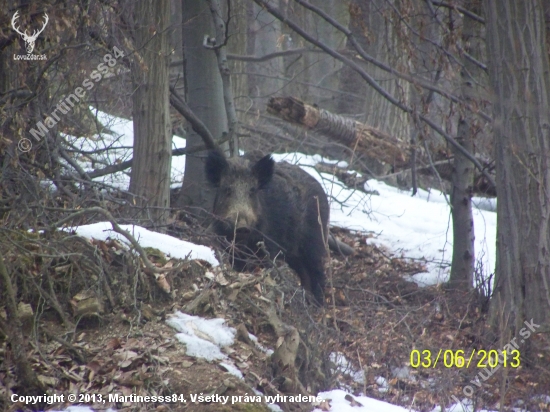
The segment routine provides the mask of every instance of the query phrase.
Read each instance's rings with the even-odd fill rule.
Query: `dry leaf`
[[[114,349],[112,350],[118,349],[122,346],[121,343],[120,339],[115,337],[109,340],[108,340],[105,346],[106,349]]]
[[[121,360],[134,359],[138,357],[138,355],[136,352],[129,350],[120,350],[122,351],[118,351],[112,356],[117,360]]]
[[[38,375],[37,377],[39,381],[45,385],[53,387],[54,386],[58,384],[58,380],[53,377],[41,375]]]
[[[224,277],[223,273],[218,273],[216,276],[216,282],[222,286],[225,286],[229,284],[229,281]]]

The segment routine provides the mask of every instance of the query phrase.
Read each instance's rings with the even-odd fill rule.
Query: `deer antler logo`
[[[16,21],[19,17],[19,11],[16,11],[12,18],[11,24],[14,30],[20,35],[21,35],[23,40],[25,41],[27,54],[31,54],[33,51],[35,46],[35,42],[39,35],[45,28],[49,20],[48,15],[44,12],[44,22],[42,28],[39,30],[35,30],[32,35],[27,35],[27,31],[21,32],[17,26],[16,28]]]

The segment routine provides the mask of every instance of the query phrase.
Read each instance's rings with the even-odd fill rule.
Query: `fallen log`
[[[314,106],[309,105],[293,97],[273,97],[268,101],[267,111],[287,121],[298,124],[322,134],[370,157],[391,165],[395,167],[402,167],[409,164],[410,145],[379,130],[359,122]]]

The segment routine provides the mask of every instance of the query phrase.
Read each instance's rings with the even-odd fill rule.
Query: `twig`
[[[333,282],[333,275],[330,256],[330,252],[328,239],[325,238],[325,228],[328,235],[328,227],[324,227],[321,217],[320,204],[318,195],[313,197],[316,199],[317,211],[317,216],[320,229],[327,259],[327,269],[331,292],[332,303],[331,307],[332,311],[333,325],[335,328],[335,330],[339,330],[337,323],[336,302],[335,298],[335,294]],[[324,297],[324,290],[323,295]]]
[[[67,163],[73,167],[84,180],[91,181],[90,177],[75,160],[71,158],[65,150],[60,147],[59,146],[59,151],[60,155]]]
[[[82,364],[84,364],[87,362],[87,358],[92,355],[90,351],[83,347],[77,347],[63,339],[50,332],[47,329],[43,328],[40,330],[50,339],[54,340],[63,346],[76,360]]]
[[[431,0],[431,3],[437,6],[446,7],[451,9],[455,9],[466,16],[470,18],[483,24],[485,24],[485,20],[480,16],[466,9],[455,4],[451,4],[447,2]]]
[[[126,170],[131,167],[133,163],[133,159],[131,159],[120,163],[107,166],[101,169],[98,169],[91,172],[87,173],[88,177],[91,179]],[[185,155],[201,151],[205,149],[205,146],[195,147],[181,148],[172,150],[172,156],[178,156]],[[112,148],[113,150],[120,148]]]

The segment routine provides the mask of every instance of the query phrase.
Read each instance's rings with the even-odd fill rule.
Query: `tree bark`
[[[133,96],[134,152],[130,184],[130,190],[135,196],[136,206],[144,208],[141,218],[152,220],[155,226],[160,227],[165,223],[170,205],[171,143],[172,139],[169,106],[169,50],[170,0],[160,0],[154,3],[147,0],[140,0],[135,3],[135,39],[137,52],[136,60],[132,66],[132,72],[135,90]]]
[[[293,94],[301,96],[304,101],[314,102],[331,111],[337,111],[337,100],[334,92],[338,90],[340,79],[340,73],[343,66],[341,62],[325,54],[306,52],[299,59],[295,56],[286,58],[285,62],[288,69],[285,74],[287,78],[303,80],[303,85],[296,85],[301,91]],[[301,1],[287,2],[287,13],[294,15],[298,22],[302,24],[308,32],[316,34],[318,40],[335,49],[340,49],[345,42],[345,35],[334,27],[326,22],[318,15],[299,5]],[[350,15],[347,2],[339,0],[315,0],[313,4],[335,18],[347,27]],[[287,28],[283,27],[292,41],[287,44],[287,49],[308,46],[304,40],[296,36]]]
[[[489,76],[494,92],[493,110],[496,157],[498,202],[497,209],[497,259],[495,279],[495,291],[490,310],[492,324],[503,332],[508,329],[515,333],[524,326],[524,322],[533,319],[534,323],[550,327],[550,114],[550,68],[546,38],[544,12],[541,0],[526,1],[520,0],[488,0],[485,5],[486,11],[487,48],[489,56]]]
[[[473,164],[453,147],[454,160],[453,164],[452,187],[450,198],[452,213],[453,237],[453,251],[449,284],[451,288],[459,289],[465,291],[470,290],[473,286],[473,277],[475,265],[475,238],[474,223],[472,211],[473,177]],[[457,141],[467,150],[472,152],[474,148],[470,122],[466,116],[462,115],[459,120]]]
[[[224,103],[227,120],[227,136],[229,151],[231,157],[239,155],[239,144],[238,140],[239,130],[239,125],[236,112],[231,77],[231,72],[228,65],[227,58],[226,45],[228,40],[226,37],[228,32],[217,0],[207,0],[211,13],[215,30],[213,43],[216,43],[211,46],[216,56],[221,79]],[[228,19],[231,17],[229,14]]]
[[[475,239],[474,222],[472,210],[472,200],[474,177],[474,168],[469,160],[453,147],[454,156],[451,201],[453,226],[453,253],[449,286],[467,291],[473,287],[473,281],[475,266]],[[473,98],[483,83],[482,78],[483,72],[467,58],[463,57],[462,62],[464,67],[461,71],[460,82],[461,98],[470,104],[476,104]],[[479,129],[476,123],[476,119],[471,113],[464,111],[460,114],[457,130],[457,141],[469,152],[474,154],[476,133]],[[462,41],[464,50],[479,60],[481,50],[480,23],[466,17],[463,22]],[[481,12],[481,0],[467,0],[464,5],[465,9],[473,12],[478,16]]]
[[[215,31],[210,11],[206,2],[191,0],[182,0],[184,55],[186,100],[191,110],[204,123],[215,139],[219,139],[227,130],[227,119],[225,110],[221,79],[216,58],[214,51],[203,48],[204,34],[212,35]],[[196,208],[197,213],[208,212],[212,210],[215,193],[206,180],[202,156],[187,156],[183,186],[178,202],[178,206]],[[202,138],[193,131],[189,131],[186,141],[187,146],[195,147],[203,143]]]
[[[247,55],[262,56],[286,49],[281,42],[283,38],[281,30],[281,23],[277,20],[273,19],[269,12],[252,2],[248,2],[247,11],[248,24],[247,33]],[[252,108],[260,112],[264,110],[268,97],[285,86],[284,81],[278,78],[283,71],[283,57],[277,57],[261,63],[252,62],[246,63],[246,71],[248,74],[248,92],[247,96],[251,99]]]
[[[231,17],[228,25],[228,29],[231,34],[227,43],[227,54],[228,64],[232,74],[232,84],[234,95],[237,97],[234,102],[238,118],[241,123],[245,122],[246,116],[246,112],[250,107],[251,103],[248,91],[248,76],[246,72],[247,63],[242,60],[237,60],[232,57],[247,55],[249,21],[247,9],[254,4],[246,0],[233,0],[231,3]]]

